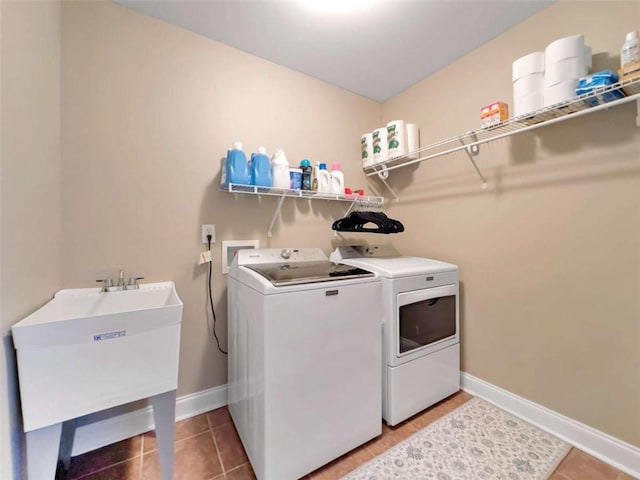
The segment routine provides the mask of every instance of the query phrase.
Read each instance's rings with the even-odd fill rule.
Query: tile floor
[[[237,480],[256,479],[230,417],[228,410],[224,407],[177,423],[175,434],[175,480]],[[149,432],[85,454],[72,458],[70,470],[60,477],[66,480],[159,480],[159,467],[154,432]],[[394,427],[389,427],[383,424],[382,435],[361,446],[306,476],[305,480],[324,480],[337,479],[411,435],[468,400],[472,397],[463,391],[452,396]],[[573,448],[548,480],[633,480],[633,478],[581,451]]]

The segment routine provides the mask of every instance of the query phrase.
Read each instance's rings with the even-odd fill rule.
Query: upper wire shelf
[[[258,195],[268,195],[281,197],[304,198],[314,200],[322,200],[350,202],[360,205],[379,206],[384,203],[384,197],[369,196],[354,194],[340,194],[294,189],[284,189],[269,187],[263,187],[250,185],[230,184],[226,187],[221,187],[221,190],[233,193],[238,193]]]
[[[638,101],[638,117],[635,122],[640,126],[640,78],[636,78],[599,88],[594,92],[523,115],[509,119],[497,125],[468,132],[421,148],[414,152],[410,152],[409,155],[420,154],[419,158],[410,160],[405,156],[393,159],[363,168],[367,176],[379,175],[384,180],[389,171],[459,151],[464,149],[474,155],[478,153],[479,145],[493,141],[522,132],[531,130],[579,116],[633,101]],[[604,102],[603,95],[621,89],[626,96],[616,100]],[[597,99],[599,105],[593,106],[587,101]]]

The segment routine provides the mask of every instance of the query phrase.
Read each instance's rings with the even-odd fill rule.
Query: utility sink
[[[183,305],[172,282],[141,284],[138,290],[103,292],[98,288],[59,290],[50,302],[12,327],[12,333],[17,354],[24,426],[26,432],[108,408],[176,389],[177,383],[180,331]]]

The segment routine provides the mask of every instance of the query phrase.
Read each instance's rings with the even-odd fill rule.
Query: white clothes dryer
[[[460,385],[459,288],[458,266],[428,258],[401,256],[393,247],[361,246],[337,247],[331,255],[332,260],[375,272],[382,277],[382,318],[383,325],[382,354],[383,358],[382,375],[382,415],[387,424],[395,425],[459,390]]]
[[[228,349],[228,398],[230,413],[258,480],[293,480],[301,477],[371,439],[381,433],[381,373],[380,278],[373,273],[357,267],[333,264],[320,249],[240,249],[230,268],[228,283]]]

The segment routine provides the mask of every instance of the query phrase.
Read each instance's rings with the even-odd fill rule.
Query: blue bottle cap
[[[327,170],[327,166],[326,163],[320,163],[319,165],[319,169],[322,170]]]
[[[300,163],[300,166],[303,167],[307,167],[311,166],[311,162],[307,159],[303,159]]]

